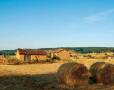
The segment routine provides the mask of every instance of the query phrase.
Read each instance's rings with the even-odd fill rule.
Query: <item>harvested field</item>
[[[114,90],[114,85],[109,85],[95,84],[89,85],[89,84],[85,86],[80,86],[73,89],[70,88],[66,86],[59,84],[57,80],[56,75],[57,70],[60,66],[60,65],[64,63],[54,63],[52,64],[34,64],[28,65],[30,64],[24,65],[0,65],[0,90]]]

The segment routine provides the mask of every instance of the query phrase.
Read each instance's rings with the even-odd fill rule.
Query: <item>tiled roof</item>
[[[19,53],[19,54],[23,55],[27,55],[25,54],[30,55],[47,55],[47,52],[44,50],[40,50],[28,49],[18,49]]]

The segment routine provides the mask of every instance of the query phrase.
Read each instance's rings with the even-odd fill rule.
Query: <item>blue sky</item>
[[[114,0],[0,0],[0,49],[6,49],[27,48],[34,48],[65,47],[95,47],[102,47],[100,46],[107,47],[113,47],[114,45]]]

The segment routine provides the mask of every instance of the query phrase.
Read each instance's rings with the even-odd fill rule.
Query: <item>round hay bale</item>
[[[114,83],[114,65],[103,62],[97,62],[90,67],[90,72],[92,76],[91,78],[93,81],[94,82],[98,83],[109,84]]]
[[[75,87],[73,86],[83,85],[87,85],[89,77],[89,71],[83,64],[73,63],[66,63],[62,65],[61,65],[59,69],[58,70],[58,74],[57,72],[58,79],[61,84],[64,84],[68,86]]]

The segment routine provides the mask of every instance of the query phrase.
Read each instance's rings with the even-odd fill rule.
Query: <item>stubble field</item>
[[[74,88],[70,88],[66,86],[62,85],[58,83],[56,74],[57,70],[60,66],[61,64],[62,66],[63,62],[61,63],[45,64],[34,64],[18,65],[0,65],[0,90],[114,90],[114,85],[110,85],[94,84],[91,85],[89,84],[86,86],[81,86]],[[93,63],[99,60],[77,60],[78,63],[82,63],[84,64],[89,68],[92,64]],[[105,62],[114,63],[113,60],[109,60],[111,61],[107,61]],[[104,59],[103,61],[105,61]]]

